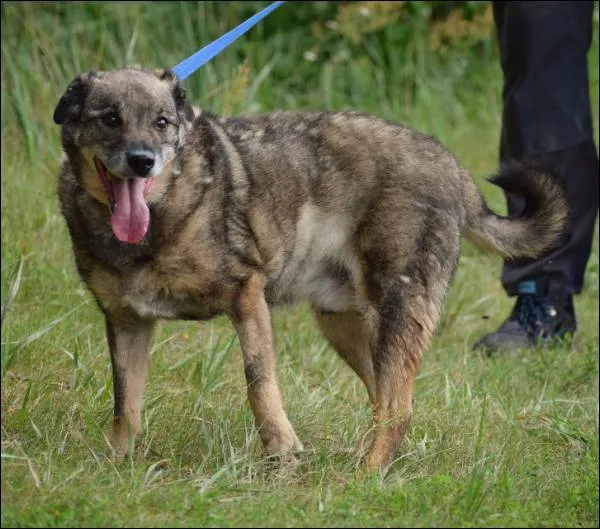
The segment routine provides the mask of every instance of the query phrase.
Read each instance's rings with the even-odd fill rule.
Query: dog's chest
[[[181,265],[173,267],[165,266],[161,268],[151,267],[141,268],[134,273],[121,285],[122,301],[142,317],[168,319],[201,320],[209,319],[222,312],[224,308],[223,298],[219,294],[220,290],[205,281],[202,274],[188,266]]]

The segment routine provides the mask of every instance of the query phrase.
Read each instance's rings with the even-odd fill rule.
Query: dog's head
[[[111,206],[113,233],[122,242],[137,243],[143,239],[149,227],[149,212],[147,201],[152,200],[152,187],[169,173],[166,169],[176,156],[194,117],[194,112],[174,73],[169,70],[152,71],[143,69],[129,68],[119,70],[81,74],[73,80],[60,100],[54,112],[54,121],[63,127],[63,146],[70,157],[80,157],[80,174],[83,185],[91,195]]]

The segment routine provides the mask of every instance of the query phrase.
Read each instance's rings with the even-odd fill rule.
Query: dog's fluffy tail
[[[569,212],[564,191],[553,171],[549,168],[525,162],[511,162],[502,166],[498,174],[489,180],[506,191],[524,197],[524,207],[518,215],[504,217],[497,215],[489,209],[470,178],[465,194],[467,207],[466,238],[483,249],[492,249],[508,259],[523,257],[536,257],[551,246],[564,232]]]

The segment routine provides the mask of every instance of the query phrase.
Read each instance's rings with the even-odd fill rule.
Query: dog
[[[522,214],[505,218],[490,211],[470,175],[438,140],[407,127],[359,112],[276,112],[251,116],[222,117],[193,107],[173,71],[134,68],[82,73],[71,82],[55,108],[54,121],[60,125],[64,155],[57,194],[70,236],[77,270],[104,315],[114,383],[114,417],[111,439],[116,456],[124,457],[138,432],[153,329],[158,319],[205,320],[220,314],[227,314],[240,339],[249,402],[265,452],[270,456],[295,453],[304,449],[285,412],[277,379],[270,311],[273,307],[308,301],[324,336],[364,383],[373,411],[373,424],[365,464],[368,469],[385,469],[393,460],[411,420],[413,386],[422,356],[434,333],[459,256],[461,237],[507,258],[534,257],[547,248],[563,233],[568,210],[564,194],[550,170],[517,162],[502,167],[491,182],[526,199]]]

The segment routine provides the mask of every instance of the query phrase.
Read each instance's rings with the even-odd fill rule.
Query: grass
[[[232,328],[223,317],[202,324],[162,323],[154,346],[141,435],[136,456],[123,464],[113,465],[106,437],[112,414],[112,384],[101,316],[76,275],[65,226],[57,208],[56,183],[60,154],[59,133],[50,116],[68,82],[80,71],[135,63],[170,67],[257,10],[264,3],[2,3],[2,214],[2,438],[1,485],[2,527],[289,526],[598,527],[598,239],[587,267],[585,292],[576,299],[580,330],[573,342],[487,360],[470,352],[474,339],[498,325],[512,306],[499,285],[500,258],[479,253],[467,243],[446,304],[443,321],[425,358],[416,384],[414,420],[396,461],[385,476],[361,474],[356,446],[370,419],[365,390],[355,376],[324,342],[305,306],[274,314],[280,383],[288,413],[307,449],[297,470],[271,469],[264,463],[246,399],[241,354]],[[501,107],[501,74],[494,46],[450,48],[446,54],[430,52],[422,24],[388,26],[357,46],[341,37],[327,49],[318,49],[310,24],[335,15],[333,3],[301,3],[285,6],[185,82],[191,99],[217,112],[257,112],[275,109],[352,108],[395,119],[437,136],[470,168],[493,209],[503,211],[501,192],[484,182],[496,167]],[[591,92],[597,131],[598,101],[598,17],[590,60]],[[316,61],[305,52],[316,49]]]

